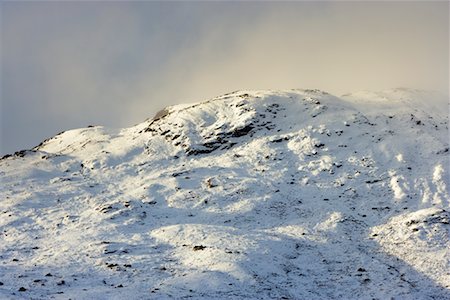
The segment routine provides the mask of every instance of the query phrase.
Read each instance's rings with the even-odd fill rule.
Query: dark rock
[[[208,188],[213,188],[218,186],[218,185],[213,178],[209,178],[208,180],[207,178],[206,184]]]
[[[231,134],[232,137],[239,137],[247,135],[254,127],[250,124],[243,127],[234,129]]]
[[[183,171],[179,172],[176,172],[172,174],[173,177],[177,177],[184,174],[188,173],[188,171]]]
[[[284,137],[284,138],[275,139],[270,142],[275,143],[280,143],[280,142],[289,140],[289,139],[288,137]]]
[[[165,108],[157,112],[155,116],[154,116],[152,120],[155,121],[156,121],[165,117],[171,113]]]
[[[372,180],[366,180],[365,183],[370,184],[376,183],[382,181],[381,179],[374,179]]]
[[[195,149],[191,149],[187,150],[186,154],[189,156],[193,155],[206,154],[210,153],[219,148],[219,146],[218,146],[214,148],[209,148]]]
[[[442,154],[450,152],[449,151],[449,147],[446,147],[446,148],[437,152],[436,154]]]
[[[193,249],[195,251],[203,250],[207,247],[202,245],[196,245],[198,246],[194,246]]]
[[[63,280],[62,280],[56,284],[59,286],[62,285],[65,285],[65,281]]]
[[[24,157],[28,151],[26,150],[19,150],[21,151],[16,151],[14,154],[14,156],[20,157]]]

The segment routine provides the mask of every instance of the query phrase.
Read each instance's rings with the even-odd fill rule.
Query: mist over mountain
[[[379,92],[357,92],[338,97],[319,90],[237,91],[203,102],[166,107],[154,117],[132,127],[116,130],[98,126],[66,131],[44,141],[36,147],[4,156],[0,161],[0,299],[167,299],[171,298],[224,299],[450,299],[449,128],[448,99],[436,93],[410,89],[393,89]]]

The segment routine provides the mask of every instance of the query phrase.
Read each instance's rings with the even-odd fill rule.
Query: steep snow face
[[[374,93],[360,92],[339,98],[318,90],[262,91],[233,92],[201,103],[168,107],[153,118],[130,128],[113,130],[97,126],[63,132],[31,150],[19,152],[0,160],[0,229],[0,298],[15,299],[29,298],[94,299],[239,298],[262,299],[382,299],[391,298],[450,299],[450,262],[448,114],[434,104],[435,94],[401,89]]]

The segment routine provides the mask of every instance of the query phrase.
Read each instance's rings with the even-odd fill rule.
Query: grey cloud
[[[4,153],[33,146],[43,139],[65,129],[79,127],[94,123],[115,127],[128,126],[141,121],[166,105],[204,99],[238,89],[320,88],[338,94],[361,89],[380,89],[402,86],[439,90],[448,94],[448,2],[400,2],[217,2],[106,2],[2,2],[2,54],[1,137],[0,152]]]

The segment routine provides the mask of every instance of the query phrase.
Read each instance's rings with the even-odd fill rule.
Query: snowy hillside
[[[181,299],[450,299],[450,228],[448,99],[437,99],[435,94],[415,90],[397,89],[378,93],[360,92],[337,97],[318,90],[256,91],[235,92],[200,103],[168,107],[153,118],[130,128],[113,130],[98,126],[63,132],[31,150],[4,157],[0,161],[0,299]]]

